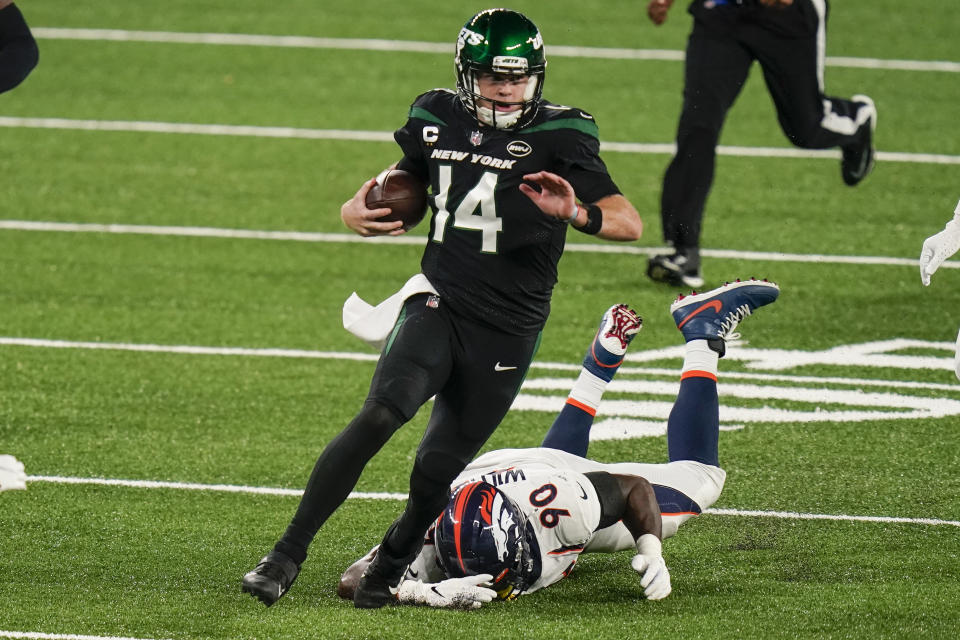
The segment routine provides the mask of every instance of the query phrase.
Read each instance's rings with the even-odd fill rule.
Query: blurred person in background
[[[692,0],[688,9],[694,20],[686,48],[683,105],[677,130],[675,155],[665,173],[661,196],[661,217],[665,242],[672,247],[673,253],[650,257],[646,274],[653,280],[677,286],[699,288],[705,283],[701,274],[700,239],[705,205],[714,177],[716,148],[725,118],[745,83],[753,62],[758,61],[777,112],[780,125],[789,142],[798,147],[812,149],[840,148],[842,152],[841,175],[846,185],[855,186],[871,172],[874,162],[873,136],[878,116],[873,101],[865,95],[854,95],[850,100],[824,95],[824,67],[828,0]],[[655,25],[662,25],[674,0],[650,0],[646,12]]]

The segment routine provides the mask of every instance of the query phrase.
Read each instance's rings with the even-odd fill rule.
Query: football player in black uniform
[[[10,0],[0,0],[0,93],[13,89],[23,81],[35,67],[39,58],[37,45],[29,28],[17,6]]]
[[[407,507],[385,534],[378,553],[355,590],[354,605],[372,609],[397,601],[392,592],[422,545],[425,531],[447,505],[450,482],[464,469],[506,414],[534,356],[546,318],[568,227],[611,240],[633,241],[640,237],[643,225],[635,209],[620,192],[600,158],[597,124],[587,112],[542,100],[546,61],[540,30],[522,14],[504,9],[488,9],[471,18],[460,32],[456,46],[457,91],[432,90],[416,98],[405,125],[394,134],[404,154],[397,166],[420,176],[432,191],[432,223],[421,266],[430,290],[407,298],[379,361],[368,396],[358,415],[326,448],[317,461],[296,514],[273,550],[243,580],[243,588],[269,606],[283,595],[295,579],[319,528],[351,492],[367,462],[428,399],[435,396],[434,408],[414,461]],[[365,196],[376,180],[369,180],[340,210],[345,225],[362,236],[402,234],[401,223],[379,221],[390,209],[366,209]]]

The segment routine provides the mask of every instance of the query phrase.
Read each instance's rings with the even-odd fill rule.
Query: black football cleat
[[[366,569],[358,582],[354,595],[354,607],[367,609],[380,608],[387,605],[397,604],[397,588],[402,578],[405,569],[409,562],[395,562],[383,555],[383,546],[382,543],[375,556]],[[391,525],[391,530],[397,525]]]
[[[269,607],[282,597],[289,589],[299,574],[300,568],[290,557],[283,553],[276,551],[270,551],[253,570],[244,575],[242,582],[242,592],[249,593]]]
[[[861,111],[867,114],[867,118],[860,126],[857,131],[857,142],[853,144],[842,147],[841,175],[844,181],[848,186],[855,186],[865,178],[873,169],[875,162],[875,152],[873,140],[877,122],[877,111],[872,99],[864,95],[854,95],[852,101],[863,104],[858,112],[858,120]]]
[[[397,596],[397,587],[391,586],[386,578],[376,571],[371,571],[369,566],[360,579],[355,590],[353,599],[355,608],[372,609],[398,603]]]
[[[647,276],[652,280],[680,287],[699,288],[703,286],[704,280],[700,273],[700,260],[698,247],[691,247],[676,250],[672,255],[657,255],[650,258],[648,263]]]

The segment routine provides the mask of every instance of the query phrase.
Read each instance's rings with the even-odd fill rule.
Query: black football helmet
[[[482,11],[470,19],[461,30],[457,40],[455,60],[458,95],[465,108],[477,118],[480,125],[513,131],[529,124],[537,113],[542,97],[546,60],[542,38],[536,25],[522,14],[508,9],[499,8]],[[528,76],[529,80],[522,101],[513,103],[489,100],[481,96],[477,79],[482,72],[504,76]],[[520,110],[506,112],[479,105],[480,99],[504,106],[520,104]]]
[[[454,493],[435,526],[434,539],[438,561],[447,576],[453,578],[487,573],[493,576],[493,587],[501,598],[508,599],[527,589],[539,577],[541,569],[539,547],[533,530],[520,507],[502,492],[486,482],[473,482],[462,486]]]

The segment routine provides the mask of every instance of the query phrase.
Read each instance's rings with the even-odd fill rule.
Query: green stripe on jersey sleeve
[[[410,110],[409,117],[423,120],[443,126],[447,126],[445,122],[422,107],[414,106]]]
[[[581,119],[568,118],[552,120],[542,124],[520,130],[523,133],[530,133],[542,131],[561,129],[574,129],[591,136],[595,138],[599,138],[599,130],[597,125],[594,121]]]

